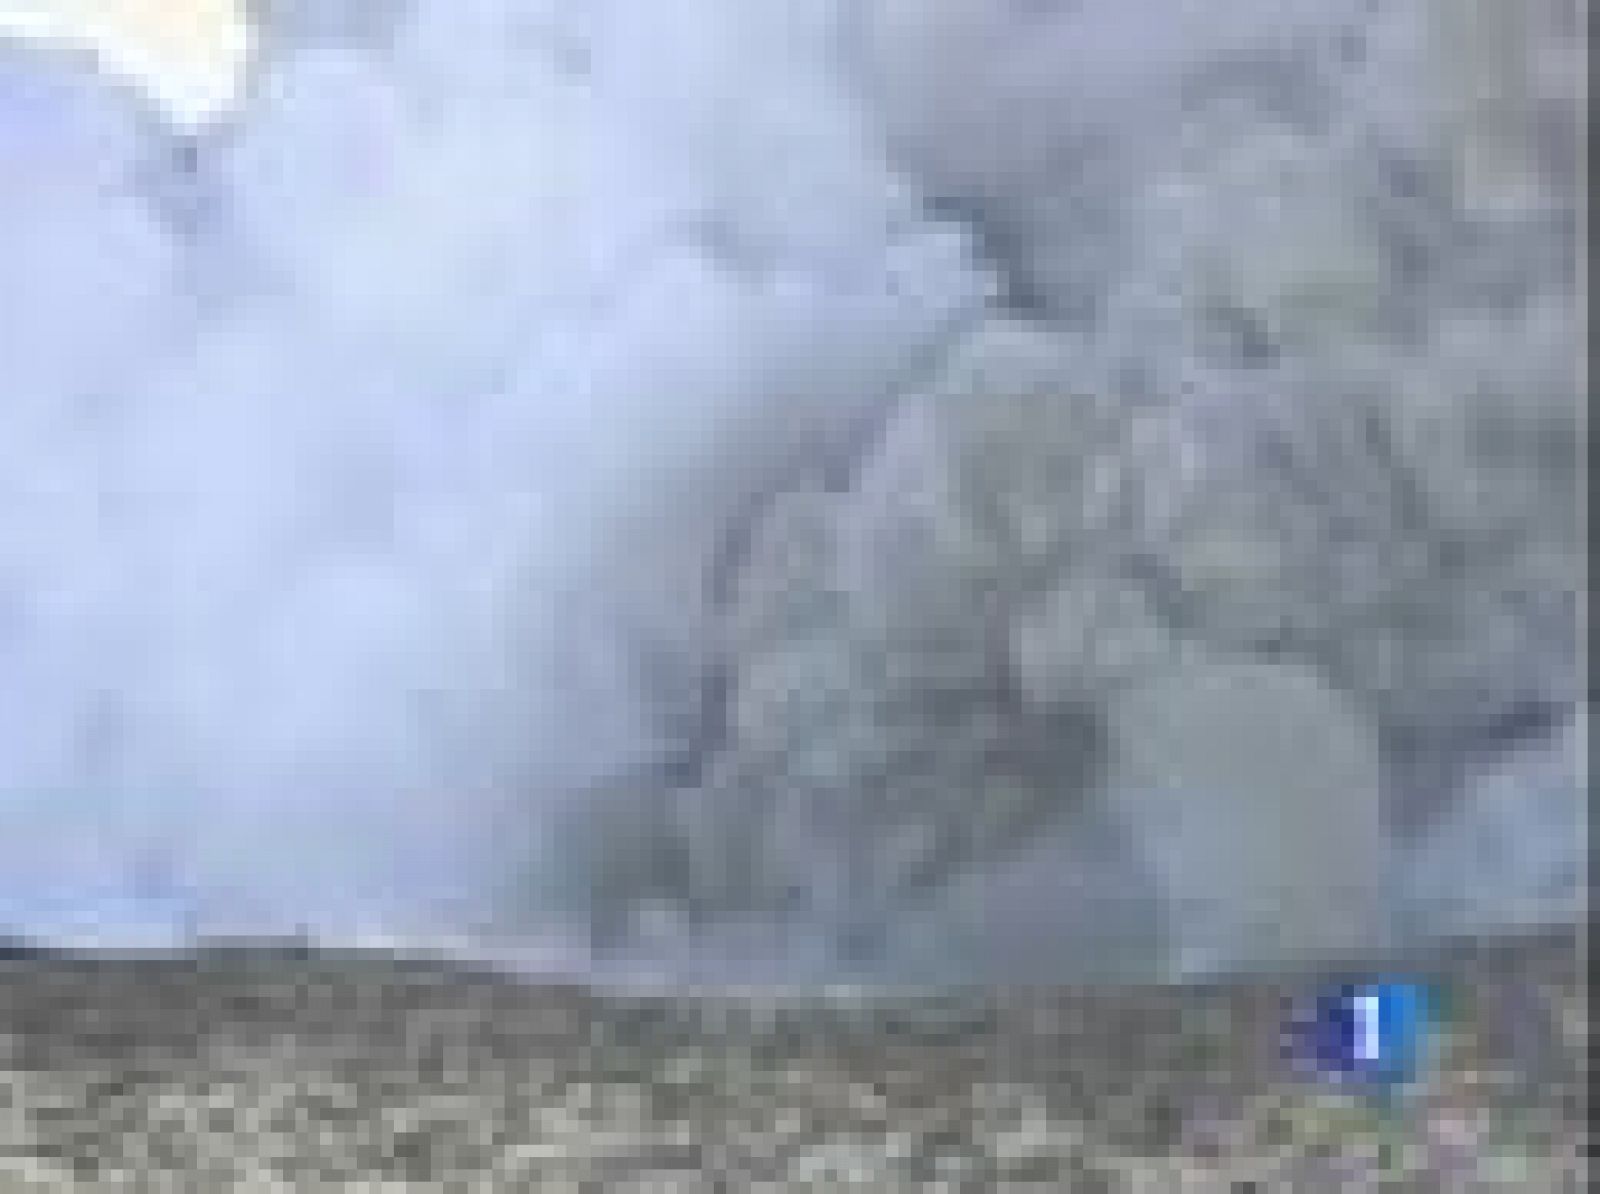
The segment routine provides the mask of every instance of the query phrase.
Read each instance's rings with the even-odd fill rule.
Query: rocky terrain
[[[1006,988],[897,995],[620,994],[390,956],[242,946],[178,958],[113,959],[11,948],[0,962],[0,1190],[38,1190],[932,1190],[1345,1190],[1391,1177],[1402,1190],[1578,1191],[1587,1010],[1572,933],[1460,945],[1403,966],[1448,994],[1450,1030],[1437,1065],[1395,1120],[1289,1072],[1275,1053],[1285,1002],[1319,978],[1308,970],[1247,983],[1188,987]],[[1332,973],[1355,978],[1367,969],[1354,963]]]

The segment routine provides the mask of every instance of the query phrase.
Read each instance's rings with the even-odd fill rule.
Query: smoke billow
[[[237,121],[182,153],[130,97],[72,63],[13,53],[0,62],[0,362],[0,925],[110,940],[178,925],[214,932],[420,933],[464,929],[485,914],[510,869],[539,864],[542,799],[641,758],[652,746],[606,594],[640,544],[684,543],[679,576],[633,576],[633,592],[667,592],[693,574],[706,516],[805,433],[880,397],[979,292],[957,239],[922,218],[915,195],[891,172],[842,75],[836,5],[699,1],[672,4],[417,3],[382,44],[285,44],[266,62]]]
[[[1581,719],[1576,343],[1576,7],[1543,0],[1503,27],[1459,18],[1454,0],[1084,0],[1070,5],[959,0],[274,0],[247,104],[225,125],[184,136],[78,60],[0,50],[0,933],[169,941],[196,932],[551,944],[565,963],[589,929],[712,971],[731,948],[742,978],[777,944],[836,976],[857,946],[885,970],[1020,976],[1221,968],[1374,943],[1406,903],[1427,932],[1527,902],[1532,922],[1575,899],[1573,734]],[[1491,876],[1470,845],[1517,807],[1518,855]]]

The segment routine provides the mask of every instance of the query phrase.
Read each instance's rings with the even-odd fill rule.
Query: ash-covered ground
[[[876,995],[864,992],[624,994],[397,956],[244,945],[181,957],[124,959],[12,949],[0,961],[0,1189],[6,1190],[722,1190],[1265,1190],[1446,1190],[1580,1191],[1587,1010],[1577,934],[1463,943],[1434,953],[1209,986],[969,989]],[[1359,978],[1375,969],[1434,981],[1452,1005],[1440,1058],[1394,1120],[1292,1074],[1276,1055],[1286,1002],[1331,977]]]

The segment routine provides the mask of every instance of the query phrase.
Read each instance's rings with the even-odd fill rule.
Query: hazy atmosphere
[[[1174,977],[1578,917],[1584,907],[1581,433],[1578,108],[1584,6],[1576,1],[1300,0],[1007,2],[998,0],[286,0],[254,6],[254,40],[232,31],[160,63],[116,32],[0,38],[0,935],[165,947],[235,933],[438,946],[560,970],[752,979]]]

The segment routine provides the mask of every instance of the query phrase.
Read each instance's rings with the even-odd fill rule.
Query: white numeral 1
[[[1355,1001],[1358,1020],[1359,1043],[1357,1047],[1360,1060],[1370,1062],[1379,1061],[1381,1049],[1379,1027],[1379,1012],[1380,998],[1375,992],[1357,996]]]

